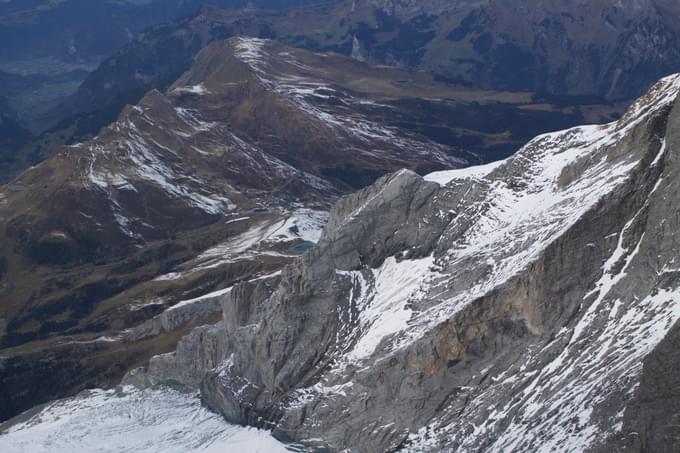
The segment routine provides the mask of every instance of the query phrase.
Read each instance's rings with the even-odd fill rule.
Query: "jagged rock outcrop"
[[[676,451],[678,428],[658,420],[672,420],[677,411],[675,373],[663,371],[674,363],[680,305],[677,263],[680,258],[678,175],[680,168],[680,75],[663,79],[619,121],[605,126],[587,126],[537,137],[509,160],[481,167],[431,174],[424,179],[408,171],[399,172],[338,203],[318,246],[283,271],[279,279],[238,284],[223,301],[224,324],[191,335],[169,361],[160,356],[147,371],[137,370],[137,382],[163,383],[166,372],[172,381],[179,370],[190,369],[193,374],[182,383],[192,388],[199,380],[203,401],[231,421],[270,428],[278,438],[303,444],[310,450],[387,451],[397,449],[416,451],[606,451],[620,441],[633,451]],[[196,353],[207,340],[209,354]],[[215,351],[224,353],[219,365],[215,365]]]

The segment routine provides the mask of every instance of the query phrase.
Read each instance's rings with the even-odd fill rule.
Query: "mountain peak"
[[[264,39],[244,36],[240,36],[233,39],[235,46],[237,56],[244,61],[252,64],[256,64],[261,61],[263,49],[266,44],[271,44],[272,41]]]

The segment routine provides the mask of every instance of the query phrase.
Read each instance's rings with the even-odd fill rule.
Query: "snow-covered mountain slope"
[[[383,105],[371,89],[358,89],[353,83],[386,86],[393,101],[413,95],[409,87],[391,87],[391,81],[408,79],[409,73],[397,69],[385,72],[339,55],[313,53],[262,40],[238,38],[213,43],[200,53],[191,68],[163,92],[152,89],[137,105],[125,107],[117,119],[89,141],[67,146],[0,189],[0,346],[13,363],[0,373],[0,385],[13,389],[0,395],[0,419],[61,394],[71,394],[87,385],[112,385],[131,366],[169,349],[193,322],[219,319],[219,309],[196,318],[172,315],[174,330],[170,338],[146,339],[142,351],[98,341],[96,373],[69,360],[90,354],[82,349],[99,338],[130,338],[123,333],[129,328],[153,333],[169,306],[222,291],[237,282],[272,274],[314,245],[327,218],[327,210],[340,195],[372,183],[381,175],[406,167],[423,172],[460,167],[475,157],[452,146],[439,144],[416,130],[385,125],[386,114],[420,118],[428,117],[430,104]],[[449,87],[417,73],[412,82],[419,89],[448,93]],[[68,379],[58,379],[54,370],[63,355],[69,356],[62,368]],[[52,385],[37,385],[47,379]]]
[[[12,421],[0,426],[0,450],[7,452],[57,453],[63,452],[158,453],[220,452],[239,451],[258,453],[280,453],[291,451],[265,431],[226,424],[222,418],[202,407],[198,398],[167,388],[139,390],[129,386],[112,390],[98,390],[86,391],[75,397],[51,403],[33,414],[23,414],[23,420]]]
[[[202,400],[229,420],[272,429],[279,439],[304,443],[309,448],[358,451],[408,450],[413,451],[644,451],[645,445],[655,445],[659,451],[678,451],[677,428],[656,422],[662,406],[672,420],[680,411],[663,357],[678,361],[671,352],[680,324],[680,281],[676,266],[680,252],[678,183],[680,175],[680,74],[661,80],[618,121],[604,126],[586,126],[539,136],[506,161],[489,166],[433,174],[423,178],[407,170],[380,179],[376,184],[337,202],[318,245],[275,279],[238,284],[223,299],[223,323],[185,336],[175,354],[155,358],[147,369],[134,372],[129,380],[140,385],[171,380],[202,391]],[[664,381],[654,380],[656,373],[669,377]]]

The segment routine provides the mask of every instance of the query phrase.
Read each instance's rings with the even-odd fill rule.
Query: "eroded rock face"
[[[401,448],[414,451],[538,451],[606,450],[621,440],[633,451],[671,451],[679,429],[657,423],[662,414],[677,412],[675,373],[663,371],[678,358],[674,351],[680,308],[678,265],[680,258],[678,179],[680,168],[680,75],[661,81],[619,121],[606,126],[587,126],[537,137],[509,160],[488,166],[431,174],[424,179],[406,170],[383,178],[372,186],[337,203],[318,246],[274,278],[236,285],[223,301],[224,324],[193,332],[173,356],[160,356],[136,376],[139,382],[179,381],[202,392],[203,401],[231,421],[271,428],[277,437],[317,450],[384,451]]]
[[[680,422],[680,399],[677,392],[680,387],[680,374],[678,364],[680,360],[680,324],[676,323],[666,337],[644,361],[640,385],[625,412],[622,432],[612,437],[599,451],[619,451],[635,453],[648,451],[673,452],[680,450],[680,434],[677,429]]]
[[[175,385],[181,388],[197,388],[200,384],[206,371],[215,368],[223,360],[225,349],[225,338],[223,334],[223,324],[220,322],[214,325],[196,328],[188,335],[180,340],[176,351],[153,357],[147,367],[133,370],[127,374],[123,380],[123,384],[129,384],[141,387],[148,387],[159,383]]]

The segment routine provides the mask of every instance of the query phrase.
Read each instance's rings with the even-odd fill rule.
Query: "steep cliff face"
[[[677,451],[677,426],[658,423],[662,414],[677,412],[675,374],[662,371],[675,360],[677,321],[680,316],[678,173],[680,169],[680,75],[663,79],[617,122],[604,126],[586,126],[538,137],[510,159],[492,165],[432,174],[423,179],[409,170],[396,173],[337,203],[318,246],[272,279],[236,285],[223,301],[223,323],[194,332],[183,340],[176,353],[155,358],[150,367],[131,374],[127,381],[145,385],[171,381],[195,388],[200,384],[204,402],[229,420],[272,429],[277,437],[321,450],[382,451],[398,448],[415,451],[597,451],[623,444],[635,451],[653,446],[660,451]]]

